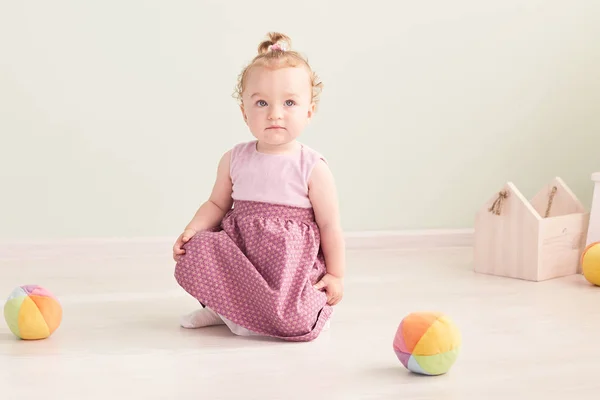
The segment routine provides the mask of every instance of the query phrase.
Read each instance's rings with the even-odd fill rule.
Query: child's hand
[[[328,274],[326,274],[314,287],[315,289],[320,290],[324,288],[326,292],[327,296],[327,304],[332,305],[332,306],[338,304],[341,300],[343,296],[343,282],[341,278]]]
[[[179,236],[176,242],[173,247],[173,258],[177,263],[182,254],[185,254],[185,250],[181,247],[186,243],[197,233],[195,230],[188,228]]]

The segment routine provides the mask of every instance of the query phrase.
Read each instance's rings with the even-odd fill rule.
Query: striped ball
[[[397,357],[406,368],[414,373],[426,375],[439,375],[447,373],[457,358],[461,344],[461,335],[456,325],[444,314],[435,312],[416,312],[408,315],[402,320],[396,332],[393,342],[393,347]]]
[[[32,340],[44,339],[50,336],[60,325],[62,318],[62,307],[56,298],[47,290],[37,285],[26,285],[15,288],[6,301],[4,308],[4,317],[10,329],[14,335],[21,339]]]

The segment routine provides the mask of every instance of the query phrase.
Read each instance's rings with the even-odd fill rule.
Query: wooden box
[[[540,281],[580,273],[580,257],[585,246],[589,219],[589,214],[575,195],[560,178],[555,178],[552,182],[537,193],[531,201],[527,200],[512,182],[508,182],[499,192],[492,196],[476,215],[474,238],[474,271],[481,273],[533,281]]]

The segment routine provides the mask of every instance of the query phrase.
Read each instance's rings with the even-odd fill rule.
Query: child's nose
[[[282,118],[283,113],[281,107],[277,106],[273,106],[270,108],[269,115],[269,119],[278,119]]]

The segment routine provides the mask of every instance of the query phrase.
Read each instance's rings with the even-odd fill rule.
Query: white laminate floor
[[[60,298],[64,309],[63,324],[50,339],[32,342],[16,340],[4,323],[0,324],[0,400],[27,399],[409,399],[598,399],[600,387],[600,288],[590,286],[581,275],[539,283],[473,274],[471,267],[471,248],[400,251],[349,251],[345,298],[337,308],[330,330],[312,343],[297,343],[233,336],[224,326],[187,331],[178,326],[178,317],[196,307],[196,302],[179,289],[173,279],[171,254],[121,257],[108,254],[65,258],[58,255],[40,259],[12,258],[0,259],[0,293],[5,298],[16,285],[34,283],[44,286]],[[442,310],[458,324],[463,336],[463,350],[449,374],[430,378],[409,373],[397,360],[392,348],[393,336],[402,317],[417,310]]]

